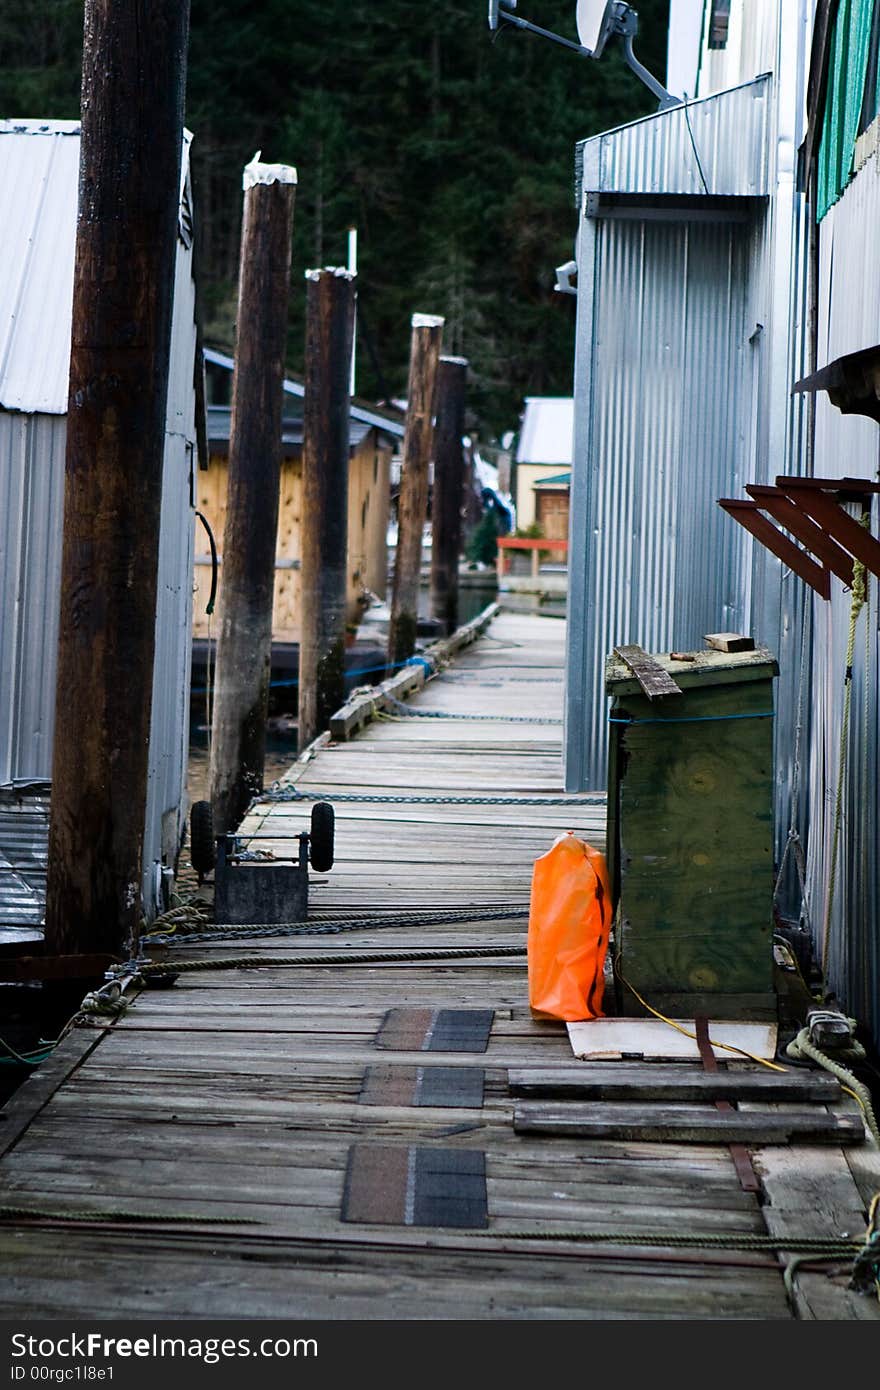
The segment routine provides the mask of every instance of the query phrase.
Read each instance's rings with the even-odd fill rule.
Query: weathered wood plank
[[[615,653],[634,675],[643,693],[651,700],[661,697],[682,694],[681,689],[664,668],[641,647],[633,644],[613,648]]]
[[[841,1092],[835,1078],[824,1072],[792,1071],[784,1074],[766,1071],[730,1070],[711,1073],[684,1065],[657,1064],[633,1067],[623,1063],[605,1066],[595,1063],[572,1068],[514,1070],[508,1073],[510,1093],[515,1096],[636,1100],[788,1100],[828,1102],[839,1099]]]
[[[822,1110],[789,1113],[726,1111],[682,1105],[574,1104],[560,1105],[534,1103],[516,1106],[513,1125],[517,1132],[548,1135],[575,1134],[591,1137],[624,1138],[757,1144],[786,1144],[793,1140],[840,1144],[856,1144],[864,1141],[864,1128],[858,1117],[831,1115]]]

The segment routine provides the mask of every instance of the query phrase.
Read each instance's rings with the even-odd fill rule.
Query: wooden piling
[[[398,513],[398,538],[396,550],[388,640],[388,660],[392,667],[407,660],[415,651],[423,528],[426,520],[429,482],[429,463],[433,446],[434,427],[433,418],[436,382],[444,320],[440,317],[417,314],[412,317],[412,330],[408,388],[408,401]]]
[[[235,829],[252,797],[262,790],[271,659],[272,619],[280,481],[284,359],[286,340],[296,171],[289,167],[252,162],[244,171],[244,201],[226,517],[224,536],[209,788],[216,835]]]
[[[189,0],[85,0],[79,200],[75,262],[51,813],[45,937],[49,953],[136,953],[138,945],[155,636],[158,554],[174,273],[176,259]]]
[[[298,735],[300,751],[329,726],[330,716],[345,703],[344,668],[347,584],[348,488],[350,441],[350,380],[355,308],[355,275],[345,270],[329,268],[307,272],[306,372],[304,410],[301,605],[299,668]]]
[[[442,622],[444,635],[450,635],[458,626],[458,579],[461,542],[464,477],[464,458],[462,440],[465,424],[465,389],[468,363],[465,358],[441,357],[438,368],[432,504],[432,544],[430,606],[431,616]]]

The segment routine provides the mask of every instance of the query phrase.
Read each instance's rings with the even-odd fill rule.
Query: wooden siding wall
[[[356,599],[364,586],[384,599],[387,581],[387,551],[386,538],[389,510],[390,450],[378,447],[369,434],[352,454],[349,474],[348,573],[348,594],[352,617],[356,611]],[[273,641],[287,643],[299,642],[302,499],[302,456],[285,458],[282,463],[273,618]],[[221,557],[217,607],[222,600],[222,550],[226,511],[228,461],[224,455],[211,454],[209,470],[197,473],[198,507],[212,528]],[[210,563],[195,563],[193,637],[204,638],[208,636],[208,619],[205,609],[210,589]],[[200,524],[196,540],[196,553],[199,560],[209,559],[207,540]],[[211,630],[216,635],[216,621]]]

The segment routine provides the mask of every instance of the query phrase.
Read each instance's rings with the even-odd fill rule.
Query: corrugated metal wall
[[[178,248],[175,281],[173,328],[169,375],[159,556],[159,571],[149,767],[148,810],[144,847],[144,895],[147,902],[157,898],[162,863],[173,866],[187,811],[184,793],[188,755],[194,537],[195,402],[193,386],[193,367],[196,351],[196,306],[191,254],[181,243]]]
[[[579,282],[584,286],[584,260],[594,256],[595,300],[590,318],[591,370],[576,386],[576,458],[581,468],[573,498],[572,528],[588,538],[581,567],[573,559],[570,582],[569,695],[583,691],[581,711],[568,706],[566,775],[569,786],[603,787],[607,741],[604,661],[615,645],[636,641],[651,652],[700,647],[707,631],[743,629],[750,554],[748,540],[715,505],[719,496],[738,495],[751,474],[751,401],[756,369],[746,318],[750,231],[745,223],[600,221],[584,228],[592,246],[584,255]]]
[[[830,982],[848,1007],[870,1026],[876,1044],[880,1047],[880,819],[877,792],[880,703],[878,699],[878,581],[870,581],[870,603],[858,619],[852,685],[849,741],[827,965]],[[880,342],[880,264],[876,255],[876,229],[880,224],[880,161],[876,154],[869,159],[819,226],[820,251],[818,365]],[[821,942],[827,911],[840,758],[840,737],[845,697],[846,652],[852,596],[835,580],[831,602],[814,601],[814,638],[810,682],[813,732],[809,770],[809,874],[814,931]],[[876,481],[880,467],[880,429],[864,417],[842,416],[821,392],[817,398],[815,471],[820,477],[853,476]],[[877,536],[879,503],[874,499],[871,526]]]
[[[63,505],[66,417],[0,411],[0,782],[51,776]],[[158,904],[159,874],[163,853],[170,864],[179,843],[186,811],[184,788],[189,729],[193,541],[192,470],[195,465],[195,428],[192,366],[195,352],[195,307],[190,254],[181,246],[176,277],[173,344],[159,548],[159,581],[147,813],[144,852],[144,896],[149,910]]]
[[[55,657],[57,638],[60,571],[60,518],[63,505],[66,421],[61,416],[31,416],[0,411],[0,783],[23,778],[48,778],[51,768],[55,691]]]

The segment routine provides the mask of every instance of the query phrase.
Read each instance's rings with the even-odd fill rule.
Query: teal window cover
[[[860,135],[867,130],[880,113],[880,4],[875,1],[873,23],[867,65],[864,96],[858,132]]]
[[[822,131],[818,155],[817,220],[821,221],[832,205],[838,201],[851,177],[856,139],[860,128],[875,18],[875,0],[840,0],[831,43]],[[876,86],[876,65],[874,65],[874,81]]]

